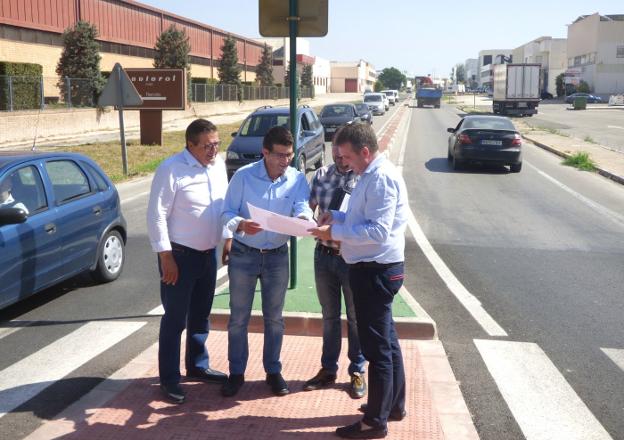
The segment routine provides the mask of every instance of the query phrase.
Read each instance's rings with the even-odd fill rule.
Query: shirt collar
[[[370,163],[369,164],[363,173],[364,174],[372,173],[373,172],[378,168],[380,167],[385,158],[384,154],[378,152],[378,156]]]
[[[350,170],[344,173],[341,173],[338,169],[335,164],[333,164],[330,166],[333,170],[332,172],[330,169],[330,172],[339,176],[343,176],[348,177],[354,174],[353,170]]]
[[[182,153],[182,155],[187,164],[194,167],[205,168],[203,169],[207,168],[200,163],[190,152],[187,147],[185,147]]]
[[[265,159],[263,158],[257,162],[258,166],[258,176],[271,182],[277,182],[281,181],[286,178],[287,175],[290,168],[290,166],[286,169],[284,173],[274,180],[269,176],[266,168]]]

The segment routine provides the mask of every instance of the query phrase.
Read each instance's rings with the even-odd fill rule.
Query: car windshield
[[[347,106],[328,106],[323,109],[320,116],[325,117],[342,116],[350,114],[349,113],[349,107]]]
[[[502,118],[470,118],[465,120],[462,126],[463,128],[472,129],[483,129],[506,130],[510,130],[515,131],[515,127],[509,120]]]
[[[364,97],[364,102],[378,102],[382,100],[381,96],[379,95],[368,95]]]
[[[248,137],[264,137],[270,128],[277,126],[289,127],[289,117],[285,115],[269,114],[271,115],[253,115],[244,122],[239,134],[239,136]]]
[[[369,110],[368,106],[365,104],[356,104],[356,109],[361,112],[365,112]]]

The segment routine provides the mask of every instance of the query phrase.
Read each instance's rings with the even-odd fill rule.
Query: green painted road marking
[[[321,309],[316,292],[314,277],[313,259],[315,243],[312,238],[307,237],[298,241],[297,251],[298,257],[298,280],[296,288],[287,290],[284,311],[290,312],[321,313]],[[415,317],[415,314],[400,296],[396,294],[393,304],[393,315],[396,317]],[[222,293],[215,297],[213,309],[229,309],[229,290],[225,289]],[[253,310],[261,310],[260,288],[258,283],[253,305]],[[344,312],[344,302],[342,306],[343,314]]]

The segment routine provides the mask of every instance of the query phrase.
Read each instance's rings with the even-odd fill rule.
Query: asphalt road
[[[444,106],[439,110],[413,108],[404,163],[411,207],[415,217],[434,249],[458,279],[509,336],[492,337],[459,302],[416,244],[408,240],[406,260],[410,263],[410,276],[405,285],[437,323],[440,336],[482,439],[489,440],[555,437],[529,435],[543,420],[530,420],[532,406],[544,414],[549,406],[566,408],[569,393],[541,396],[538,389],[530,401],[517,396],[523,377],[505,376],[505,372],[478,350],[475,340],[500,341],[499,346],[521,351],[529,345],[535,351],[542,351],[554,366],[555,379],[570,385],[575,393],[613,438],[624,438],[624,419],[621,412],[624,407],[624,373],[601,348],[624,348],[624,215],[624,188],[594,174],[583,173],[560,165],[559,159],[531,145],[525,145],[523,171],[513,175],[502,167],[475,167],[461,172],[453,172],[447,162],[447,127],[455,126],[459,119],[454,107]],[[527,370],[532,369],[527,356]]]
[[[22,438],[84,395],[103,380],[122,367],[144,350],[157,341],[160,316],[149,313],[160,305],[158,275],[155,256],[149,245],[145,222],[145,213],[148,199],[150,178],[120,185],[119,191],[122,201],[122,208],[128,224],[128,239],[124,271],[118,280],[110,284],[94,285],[88,276],[80,276],[51,288],[0,311],[0,429],[0,439],[14,439]],[[391,107],[391,111],[374,119],[374,128],[378,131],[398,107]],[[91,356],[70,349],[76,343],[84,344],[86,339],[94,352]],[[31,378],[55,377],[44,381]],[[107,347],[102,346],[105,340],[109,341]],[[329,148],[327,158],[331,161]]]

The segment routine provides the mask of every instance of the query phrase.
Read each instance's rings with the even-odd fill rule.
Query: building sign
[[[186,90],[185,69],[132,68],[125,69],[132,83],[143,100],[143,104],[138,106],[128,106],[127,109],[177,110],[184,110],[186,103]]]
[[[580,83],[582,73],[582,69],[578,68],[570,68],[565,71],[564,77],[565,83],[566,84],[579,85]]]

